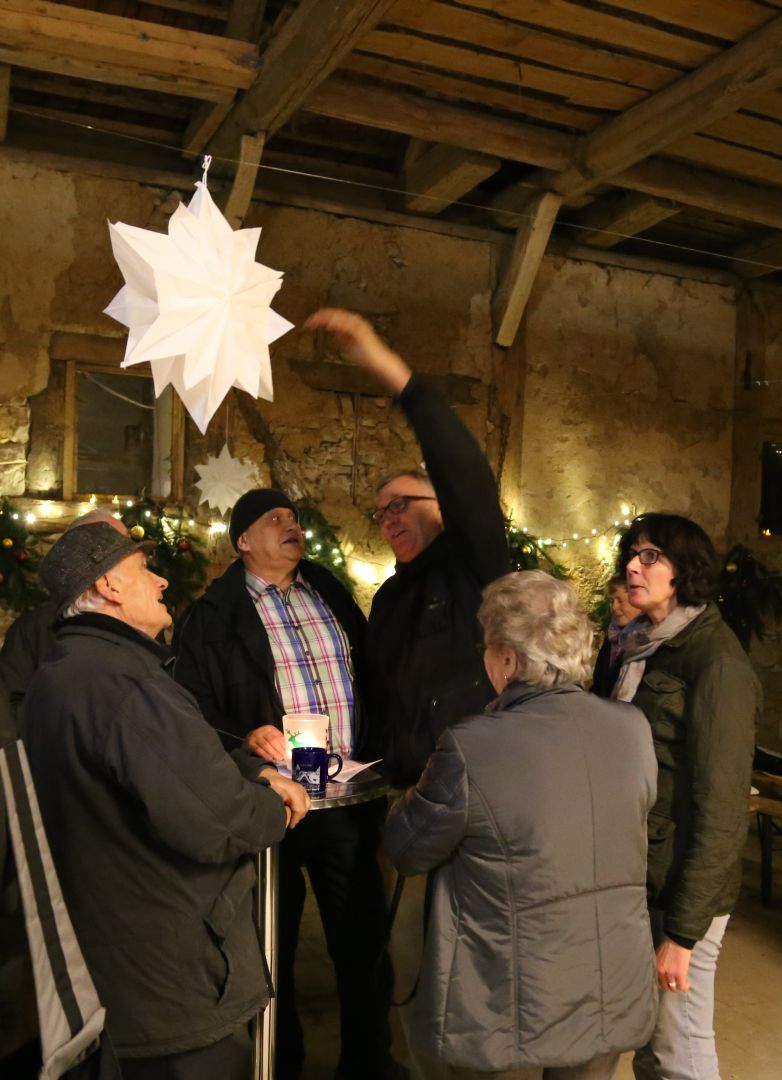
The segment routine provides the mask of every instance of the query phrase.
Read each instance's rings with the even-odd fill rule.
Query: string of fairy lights
[[[555,548],[563,550],[571,550],[600,544],[601,540],[606,541],[610,538],[610,549],[613,550],[618,544],[624,528],[628,527],[639,512],[635,504],[621,503],[621,516],[602,526],[593,527],[584,532],[575,531],[556,538],[543,534],[537,534],[537,542],[545,548]],[[519,527],[511,524],[508,531],[514,535],[523,534],[534,535],[527,526]]]

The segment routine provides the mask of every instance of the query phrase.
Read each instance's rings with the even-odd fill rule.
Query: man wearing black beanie
[[[314,712],[328,714],[332,749],[345,757],[369,761],[375,740],[362,704],[367,697],[364,651],[366,619],[344,587],[323,567],[302,558],[304,545],[295,505],[283,492],[264,487],[242,495],[232,511],[229,534],[239,557],[191,608],[180,630],[175,677],[195,695],[206,718],[223,734],[223,739],[273,761],[284,758],[283,713]],[[284,839],[280,849],[279,962],[275,1080],[299,1080],[304,1064],[303,1030],[296,1011],[293,968],[306,887],[302,870],[306,868],[318,902],[329,951],[335,966],[341,1009],[341,1058],[336,1076],[341,1080],[397,1080],[408,1075],[391,1057],[388,1012],[392,969],[383,945],[386,920],[384,893],[376,856],[385,804],[381,800],[310,815]]]

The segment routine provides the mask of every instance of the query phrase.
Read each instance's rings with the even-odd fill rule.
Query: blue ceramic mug
[[[303,785],[311,797],[323,797],[326,792],[326,785],[328,780],[334,778],[342,769],[342,759],[339,754],[331,753],[320,747],[294,747],[292,751],[292,771],[293,779]],[[330,772],[328,763],[332,761],[336,762],[336,768]]]

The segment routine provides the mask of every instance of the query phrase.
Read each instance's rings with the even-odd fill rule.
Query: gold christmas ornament
[[[2,541],[2,546],[7,549],[13,547],[13,540],[9,537],[5,537]]]
[[[143,539],[145,535],[145,531],[142,525],[137,524],[130,529],[130,536],[135,540],[139,540]]]

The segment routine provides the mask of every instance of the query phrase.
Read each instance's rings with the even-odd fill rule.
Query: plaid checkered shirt
[[[330,717],[329,736],[332,750],[346,758],[351,754],[354,711],[353,675],[349,643],[342,627],[318,592],[298,573],[287,591],[245,570],[246,586],[268,636],[274,662],[275,683],[286,713],[301,712],[325,713]]]

